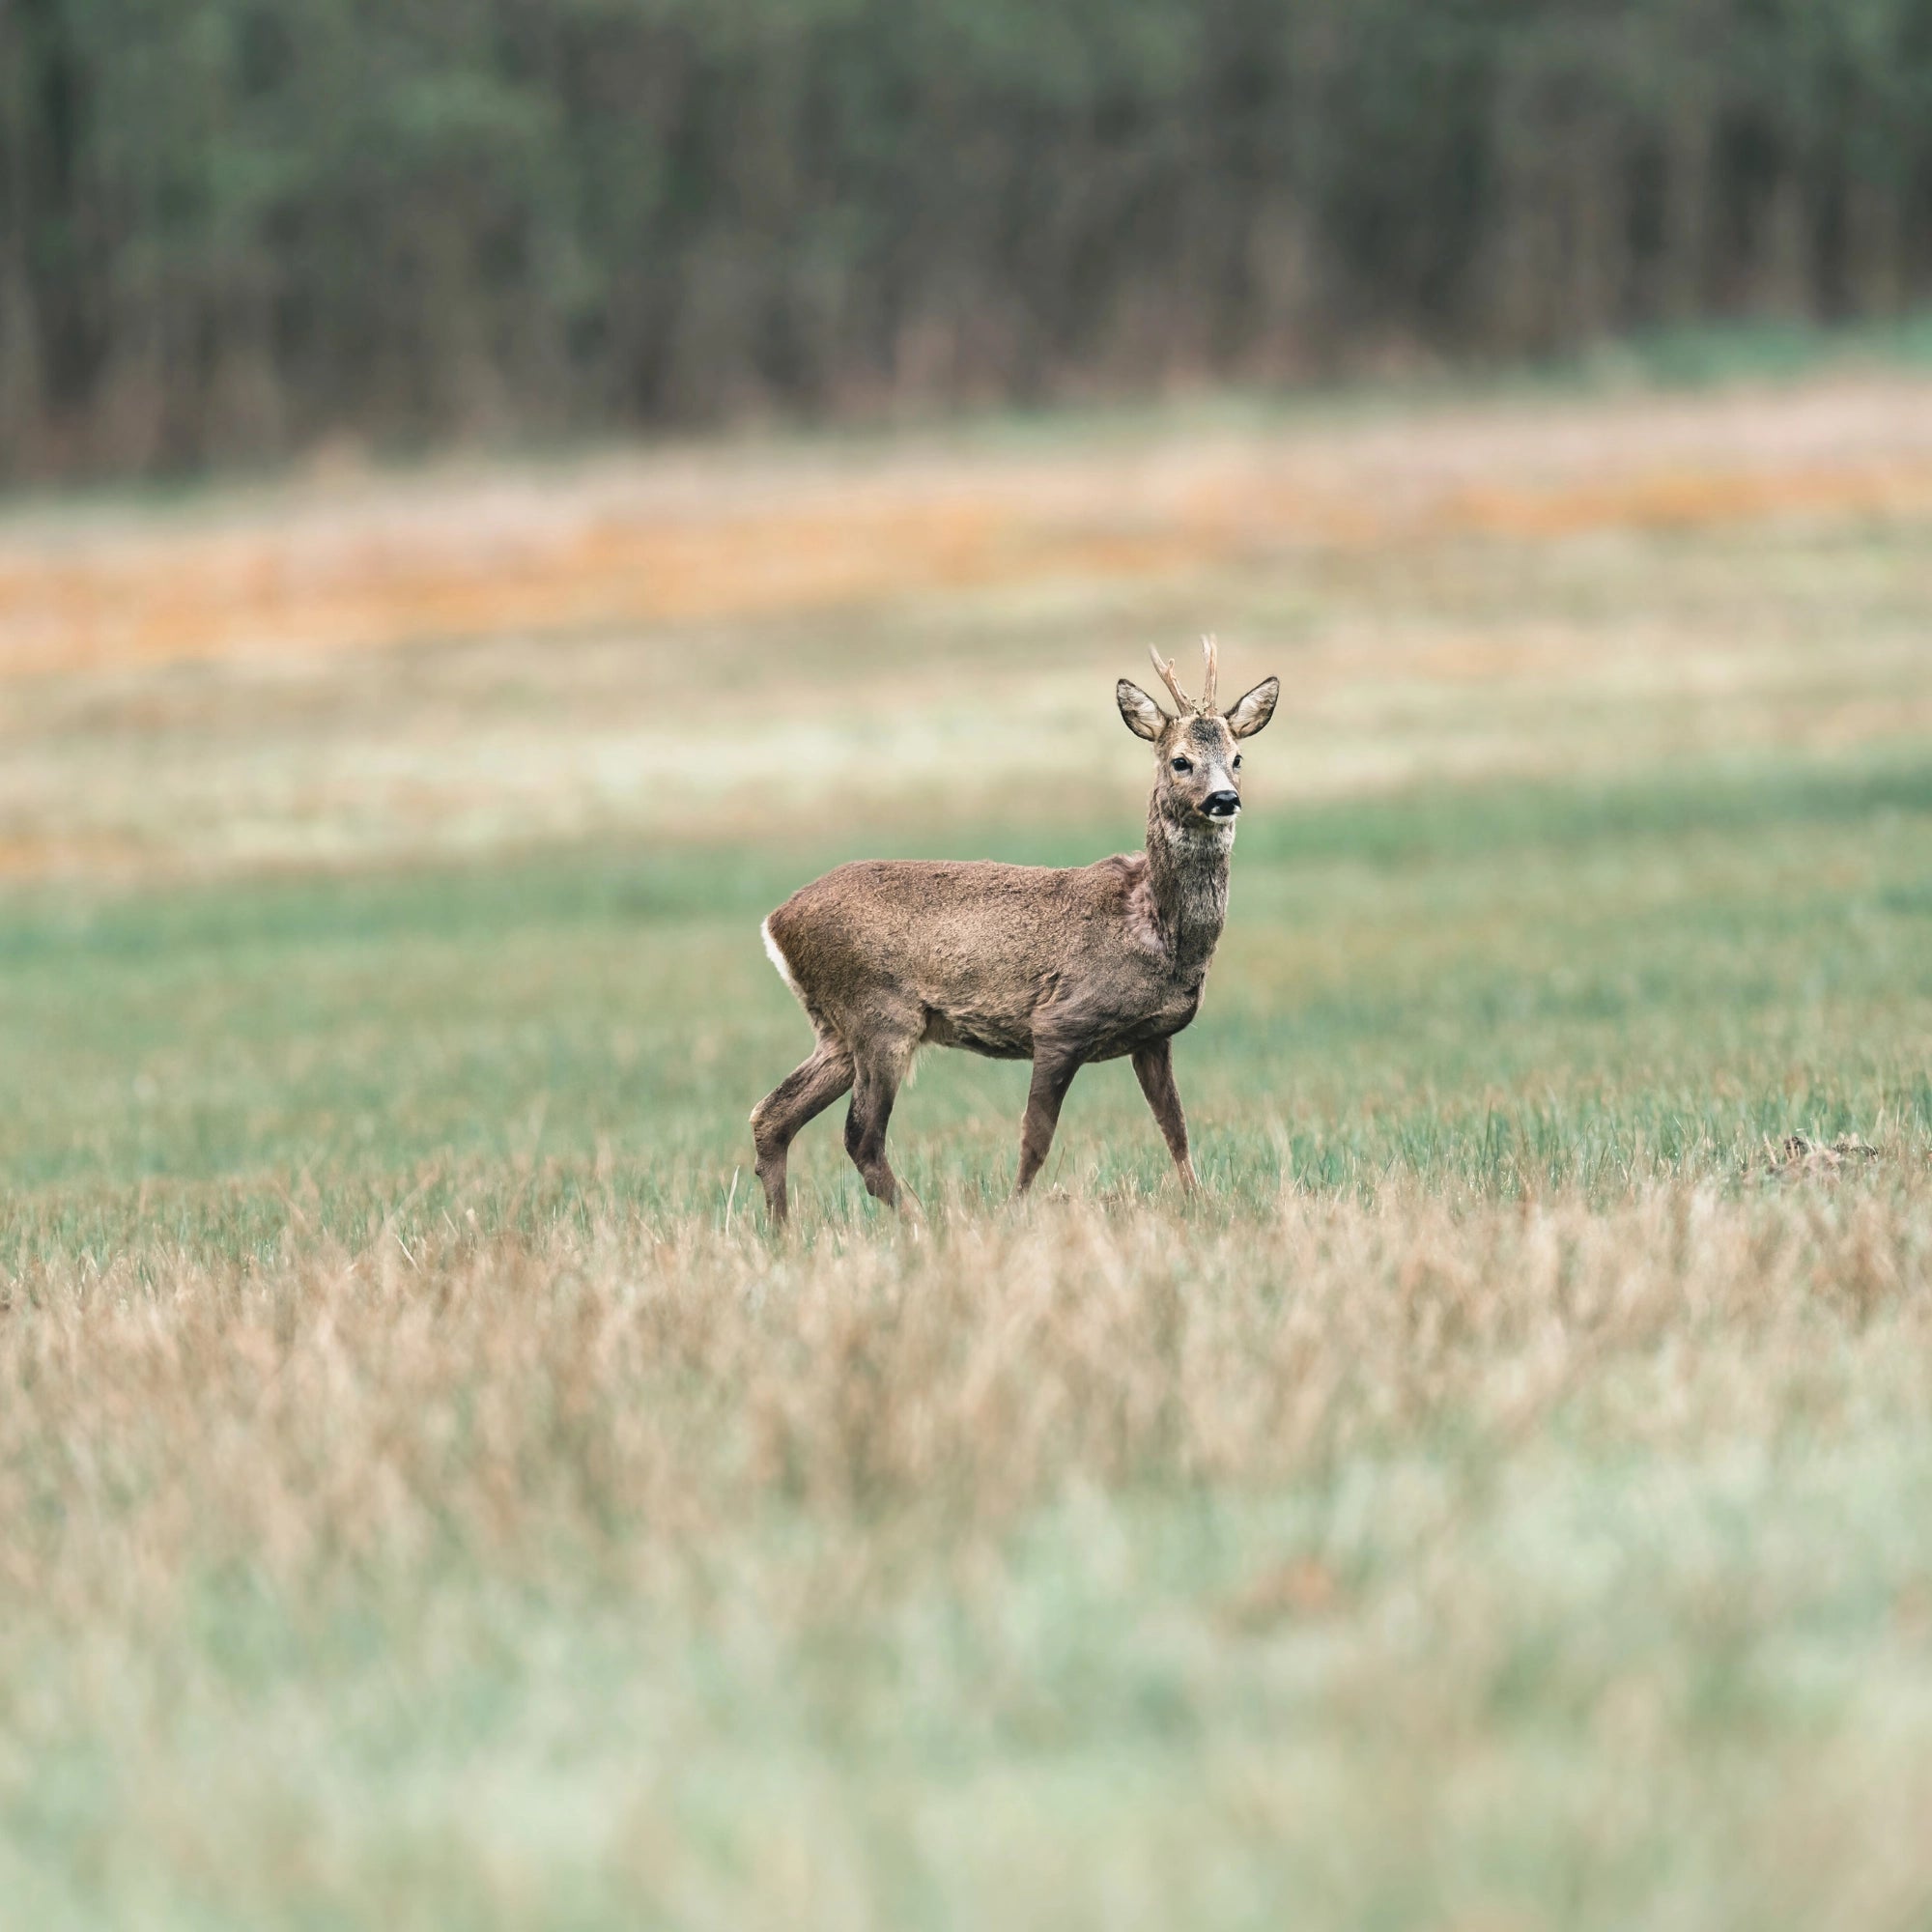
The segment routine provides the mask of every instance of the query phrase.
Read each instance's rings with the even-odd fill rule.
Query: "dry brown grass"
[[[1932,1487],[1932,1197],[1925,1174],[1893,1168],[1880,1182],[1733,1194],[1661,1186],[1605,1211],[1563,1197],[1453,1209],[1438,1199],[1287,1199],[1258,1216],[1071,1203],[777,1251],[752,1236],[608,1217],[586,1235],[292,1247],[270,1264],[186,1264],[157,1246],[95,1274],[50,1265],[14,1283],[0,1336],[0,1584],[10,1605],[0,1807],[14,1843],[71,1853],[47,1912],[150,1923],[375,1923],[579,1924],[1246,1923],[1290,1897],[1298,1922],[1632,1923],[1891,1925],[1932,1894],[1923,1843],[1898,1836],[1932,1759],[1931,1551],[1911,1516]],[[99,1747],[86,1798],[60,1797]]]
[[[1642,1447],[1735,1432],[1770,1440],[1847,1392],[1842,1350],[1885,1368],[1866,1393],[1932,1410],[1932,1190],[1911,1171],[1881,1183],[1731,1196],[1700,1188],[1652,1188],[1607,1211],[1566,1198],[1458,1208],[1419,1193],[1364,1202],[1290,1195],[1266,1217],[1064,1200],[1007,1214],[942,1213],[935,1228],[823,1236],[810,1248],[772,1247],[759,1233],[620,1219],[545,1238],[385,1237],[361,1252],[295,1242],[281,1263],[229,1265],[150,1250],[99,1272],[42,1265],[12,1283],[0,1349],[0,1458],[8,1520],[55,1529],[6,1548],[8,1589],[83,1614],[127,1584],[128,1555],[165,1592],[201,1566],[242,1560],[298,1595],[360,1558],[412,1565],[445,1538],[497,1561],[570,1540],[655,1575],[667,1555],[698,1559],[717,1527],[783,1502],[834,1522],[902,1514],[991,1528],[1082,1485],[1273,1484],[1457,1420],[1500,1446],[1559,1413]],[[109,1532],[90,1562],[72,1531],[88,1523]],[[1621,1406],[1633,1377],[1658,1406]]]

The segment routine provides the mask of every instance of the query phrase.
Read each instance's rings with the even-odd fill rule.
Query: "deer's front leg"
[[[1131,1060],[1137,1079],[1166,1141],[1183,1189],[1192,1192],[1197,1183],[1189,1153],[1186,1122],[1172,1069],[1171,1039],[1165,1038],[1135,1051]]]
[[[1016,1194],[1026,1194],[1050,1150],[1063,1100],[1083,1060],[1078,1050],[1038,1041],[1036,1047],[1028,1102],[1023,1122]]]

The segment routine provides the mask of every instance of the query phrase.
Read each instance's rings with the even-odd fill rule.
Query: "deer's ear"
[[[1280,694],[1280,678],[1270,676],[1242,696],[1224,716],[1232,735],[1238,740],[1257,733],[1268,724],[1274,712]]]
[[[1122,715],[1129,729],[1142,738],[1151,741],[1157,741],[1167,721],[1167,714],[1143,691],[1130,681],[1123,678],[1117,682],[1117,702]]]

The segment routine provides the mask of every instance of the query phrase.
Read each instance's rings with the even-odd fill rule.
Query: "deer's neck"
[[[1179,972],[1190,973],[1205,969],[1220,936],[1226,916],[1234,823],[1210,826],[1167,815],[1157,793],[1150,803],[1147,838],[1148,877],[1163,940]]]

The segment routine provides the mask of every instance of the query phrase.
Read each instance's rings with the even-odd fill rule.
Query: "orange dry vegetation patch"
[[[643,455],[569,473],[374,480],[345,496],[294,488],[158,532],[155,520],[108,517],[82,526],[24,524],[0,536],[0,675],[242,655],[366,649],[434,639],[621,628],[825,610],[937,591],[1065,578],[1139,580],[1296,547],[1390,547],[1467,533],[1536,541],[1600,528],[1696,526],[1759,518],[1932,514],[1932,385],[1899,382],[1686,402],[1590,403],[1532,415],[1491,411],[1200,438],[1170,431],[1107,448],[1037,453],[907,447],[857,458],[848,451]]]
[[[1725,523],[1790,517],[1914,516],[1932,510],[1932,468],[1898,465],[1869,469],[1833,468],[1779,473],[1668,472],[1616,480],[1605,485],[1543,491],[1487,487],[1469,488],[1446,506],[1451,527],[1523,538],[1556,538],[1598,528],[1698,528]]]

